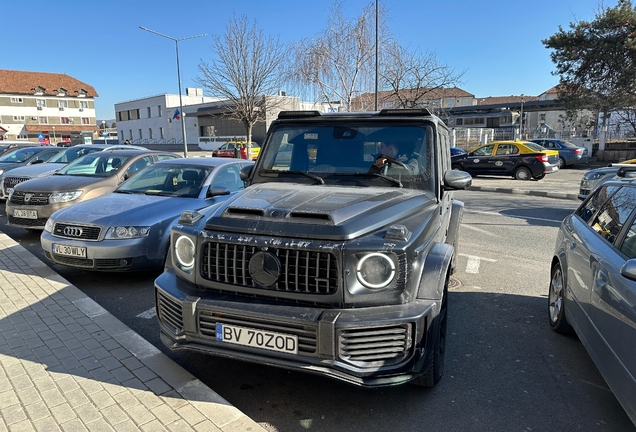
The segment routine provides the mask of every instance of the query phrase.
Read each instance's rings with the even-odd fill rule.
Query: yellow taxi
[[[547,174],[557,172],[559,168],[559,155],[557,150],[549,150],[535,143],[527,141],[495,141],[477,148],[467,153],[451,156],[452,168],[462,170],[474,175],[492,175],[511,176],[518,180],[542,179]]]

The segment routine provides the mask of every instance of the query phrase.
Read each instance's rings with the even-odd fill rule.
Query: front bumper
[[[438,301],[415,300],[407,304],[364,308],[333,309],[286,303],[270,300],[242,297],[197,289],[188,283],[177,278],[171,270],[167,270],[155,280],[156,303],[162,342],[171,349],[191,350],[219,356],[326,376],[360,386],[377,387],[403,384],[416,378],[425,372],[431,363],[434,330],[439,309]],[[259,348],[232,344],[217,340],[215,329],[217,323],[298,336],[298,354],[283,353]]]
[[[31,229],[36,229],[43,230],[46,222],[54,212],[75,203],[76,201],[64,203],[60,203],[41,205],[17,205],[8,200],[7,199],[6,204],[7,224],[12,226]],[[13,216],[15,210],[28,210],[37,212],[37,218],[26,218]]]
[[[162,255],[157,253],[158,246],[149,251],[148,238],[125,239],[117,240],[88,241],[74,240],[54,236],[44,230],[40,239],[45,256],[53,263],[81,269],[105,271],[121,271],[154,269],[163,267],[163,257],[151,260],[150,256]],[[86,248],[86,257],[63,255],[54,253],[54,243],[77,248]]]

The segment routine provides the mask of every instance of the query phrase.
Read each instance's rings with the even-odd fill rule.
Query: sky
[[[201,61],[212,60],[212,35],[223,35],[228,20],[235,14],[255,21],[267,36],[274,36],[284,43],[292,43],[319,35],[326,27],[333,0],[209,0],[200,2],[165,0],[63,0],[4,1],[0,31],[0,40],[4,41],[0,63],[0,69],[60,73],[66,74],[93,86],[99,95],[95,100],[97,120],[115,119],[114,104],[160,94],[178,94],[175,42],[140,29],[140,25],[177,39],[201,34],[205,36],[178,42],[182,93],[186,87],[195,87]],[[560,26],[567,30],[572,22],[594,20],[601,0],[535,0],[531,2],[512,0],[378,0],[387,11],[386,20],[388,28],[399,43],[413,50],[435,53],[437,59],[458,72],[464,72],[459,87],[477,97],[521,95],[537,96],[558,83],[550,53],[541,41],[558,32]],[[343,8],[347,17],[356,18],[366,5],[375,5],[375,0],[343,0]],[[604,7],[615,7],[617,0],[603,0]]]

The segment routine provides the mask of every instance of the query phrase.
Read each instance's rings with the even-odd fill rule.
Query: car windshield
[[[545,152],[546,150],[545,148],[538,144],[530,142],[525,142],[526,147],[527,147],[533,151],[538,152]]]
[[[109,154],[98,152],[92,154],[86,155],[75,160],[58,171],[55,175],[79,175],[84,176],[107,177],[115,174],[131,156]]]
[[[47,162],[52,163],[69,163],[79,158],[80,157],[90,153],[101,151],[102,149],[98,148],[76,147],[72,147],[59,153],[52,158]]]
[[[160,164],[150,166],[142,170],[119,187],[115,192],[124,193],[136,193],[140,194],[185,197],[198,197],[205,180],[213,170],[213,167],[207,166],[173,165]]]
[[[269,136],[269,140],[261,152],[262,162],[254,182],[299,180],[308,181],[312,184],[340,184],[349,183],[356,186],[369,186],[390,185],[409,188],[430,190],[431,168],[430,158],[433,146],[432,140],[434,136],[429,126],[423,125],[363,123],[355,124],[347,123],[312,125],[278,125]],[[396,182],[387,182],[384,176],[399,180]]]
[[[33,156],[37,151],[33,148],[26,148],[22,149],[18,149],[10,151],[4,155],[0,156],[0,162],[13,163],[19,163],[24,162]]]

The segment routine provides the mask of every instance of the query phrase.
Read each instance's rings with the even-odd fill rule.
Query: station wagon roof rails
[[[621,177],[625,177],[625,174],[628,172],[635,172],[636,170],[636,166],[630,166],[632,167],[623,166],[625,167],[620,167],[616,174],[616,176]]]
[[[429,110],[425,108],[421,108],[417,109],[384,109],[379,112],[378,116],[430,116],[431,114]]]
[[[319,112],[320,111],[315,110],[308,110],[304,111],[282,111],[278,114],[278,118],[297,118],[314,117],[323,115]]]

